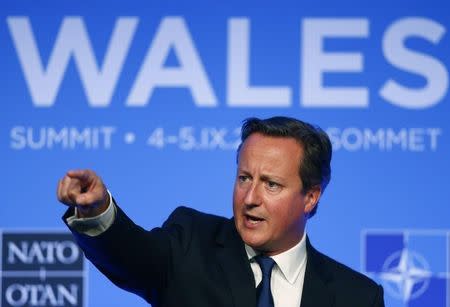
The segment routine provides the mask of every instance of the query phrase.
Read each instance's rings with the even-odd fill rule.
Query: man
[[[275,117],[263,120],[252,118],[246,120],[242,128],[242,142],[238,150],[238,164],[233,199],[234,218],[230,219],[206,214],[184,207],[175,210],[161,228],[146,231],[133,223],[112,200],[100,178],[91,171],[70,171],[58,184],[58,199],[70,207],[64,218],[87,256],[107,277],[120,287],[138,294],[155,306],[256,306],[347,307],[384,306],[382,288],[366,277],[317,252],[311,245],[305,233],[306,220],[315,214],[320,197],[330,179],[331,144],[328,137],[322,130],[302,121],[285,117]]]

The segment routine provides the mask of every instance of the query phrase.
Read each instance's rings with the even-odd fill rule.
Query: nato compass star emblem
[[[450,230],[410,229],[397,230],[381,229],[374,229],[362,231],[361,257],[362,271],[377,282],[383,286],[385,305],[391,307],[450,307]]]
[[[404,248],[404,249],[395,253],[388,257],[384,263],[382,272],[380,273],[380,277],[383,282],[385,290],[391,295],[406,302],[418,297],[427,290],[432,273],[429,268],[429,266],[424,257],[418,253]]]

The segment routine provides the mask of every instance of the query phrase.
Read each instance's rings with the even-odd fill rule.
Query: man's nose
[[[244,200],[246,205],[250,206],[253,205],[260,205],[261,203],[261,197],[258,184],[255,182],[253,182],[248,188],[246,192],[245,198]]]

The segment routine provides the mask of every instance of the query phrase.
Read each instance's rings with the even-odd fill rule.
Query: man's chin
[[[242,231],[244,232],[240,232],[240,235],[245,244],[251,247],[256,250],[264,250],[265,244],[266,243],[261,237],[257,236],[256,237],[254,233],[247,233],[250,231]]]

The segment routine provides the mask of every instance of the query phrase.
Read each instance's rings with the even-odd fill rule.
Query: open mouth
[[[245,214],[245,217],[246,221],[252,224],[256,224],[263,221],[265,220],[262,218],[247,214]]]

